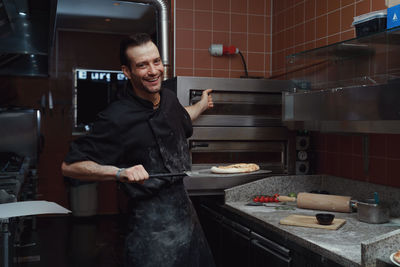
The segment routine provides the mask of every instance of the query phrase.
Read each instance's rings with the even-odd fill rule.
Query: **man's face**
[[[131,64],[131,70],[126,66],[122,66],[122,69],[125,75],[130,79],[133,86],[135,90],[138,90],[144,93],[151,94],[158,93],[161,88],[161,84],[163,76],[163,65],[160,56],[159,52],[156,46],[153,42],[148,42],[142,45],[128,48],[126,52]]]

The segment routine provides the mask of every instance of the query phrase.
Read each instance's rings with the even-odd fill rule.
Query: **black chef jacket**
[[[193,131],[190,117],[186,110],[180,104],[176,96],[171,90],[165,89],[161,90],[161,101],[158,109],[154,110],[151,102],[138,97],[134,93],[131,86],[122,98],[112,103],[106,110],[98,114],[91,133],[71,143],[70,150],[65,159],[66,163],[90,160],[102,165],[111,165],[123,168],[128,168],[141,163],[150,174],[182,172],[190,169],[190,157],[186,138],[191,136]],[[143,185],[136,183],[129,184],[123,183],[124,188],[132,198],[139,199],[151,196],[164,184],[166,180],[148,179]],[[176,179],[171,176],[171,180]]]

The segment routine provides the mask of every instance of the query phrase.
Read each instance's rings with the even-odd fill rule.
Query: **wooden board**
[[[332,230],[336,230],[342,226],[344,224],[345,224],[346,220],[337,218],[334,219],[331,225],[320,225],[315,217],[316,216],[295,215],[290,215],[280,220],[280,224],[287,225],[306,227],[324,229]]]

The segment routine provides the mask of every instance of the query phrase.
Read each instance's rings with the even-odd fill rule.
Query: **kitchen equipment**
[[[202,169],[200,170],[192,171],[188,171],[180,173],[171,173],[151,174],[150,173],[149,178],[157,178],[161,179],[166,177],[179,176],[202,177],[208,177],[223,178],[250,175],[268,174],[272,172],[269,170],[260,170],[252,172],[246,173],[225,174],[219,174],[213,173],[212,174],[211,169]]]
[[[376,204],[374,199],[368,199],[363,201],[359,201],[357,204],[357,208],[358,218],[360,221],[375,224],[384,223],[389,221],[389,210],[388,206],[383,203]]]
[[[328,195],[324,194],[320,194],[306,193],[302,192],[297,194],[297,207],[307,209],[321,210],[339,212],[352,212],[351,201],[351,196]]]
[[[334,214],[323,213],[319,213],[315,215],[315,216],[319,224],[324,225],[331,225],[333,220],[334,220],[335,216]]]
[[[340,228],[341,226],[345,224],[346,220],[342,219],[335,218],[332,223],[333,224],[327,225],[323,225],[319,224],[315,216],[298,215],[292,214],[280,220],[280,224],[285,225],[299,226],[304,227],[315,228],[331,230],[336,230]]]

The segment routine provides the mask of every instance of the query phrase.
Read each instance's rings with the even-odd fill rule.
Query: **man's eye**
[[[156,64],[160,64],[161,63],[161,59],[157,59],[153,62]]]
[[[137,64],[136,67],[139,68],[143,68],[146,66],[143,64]]]

